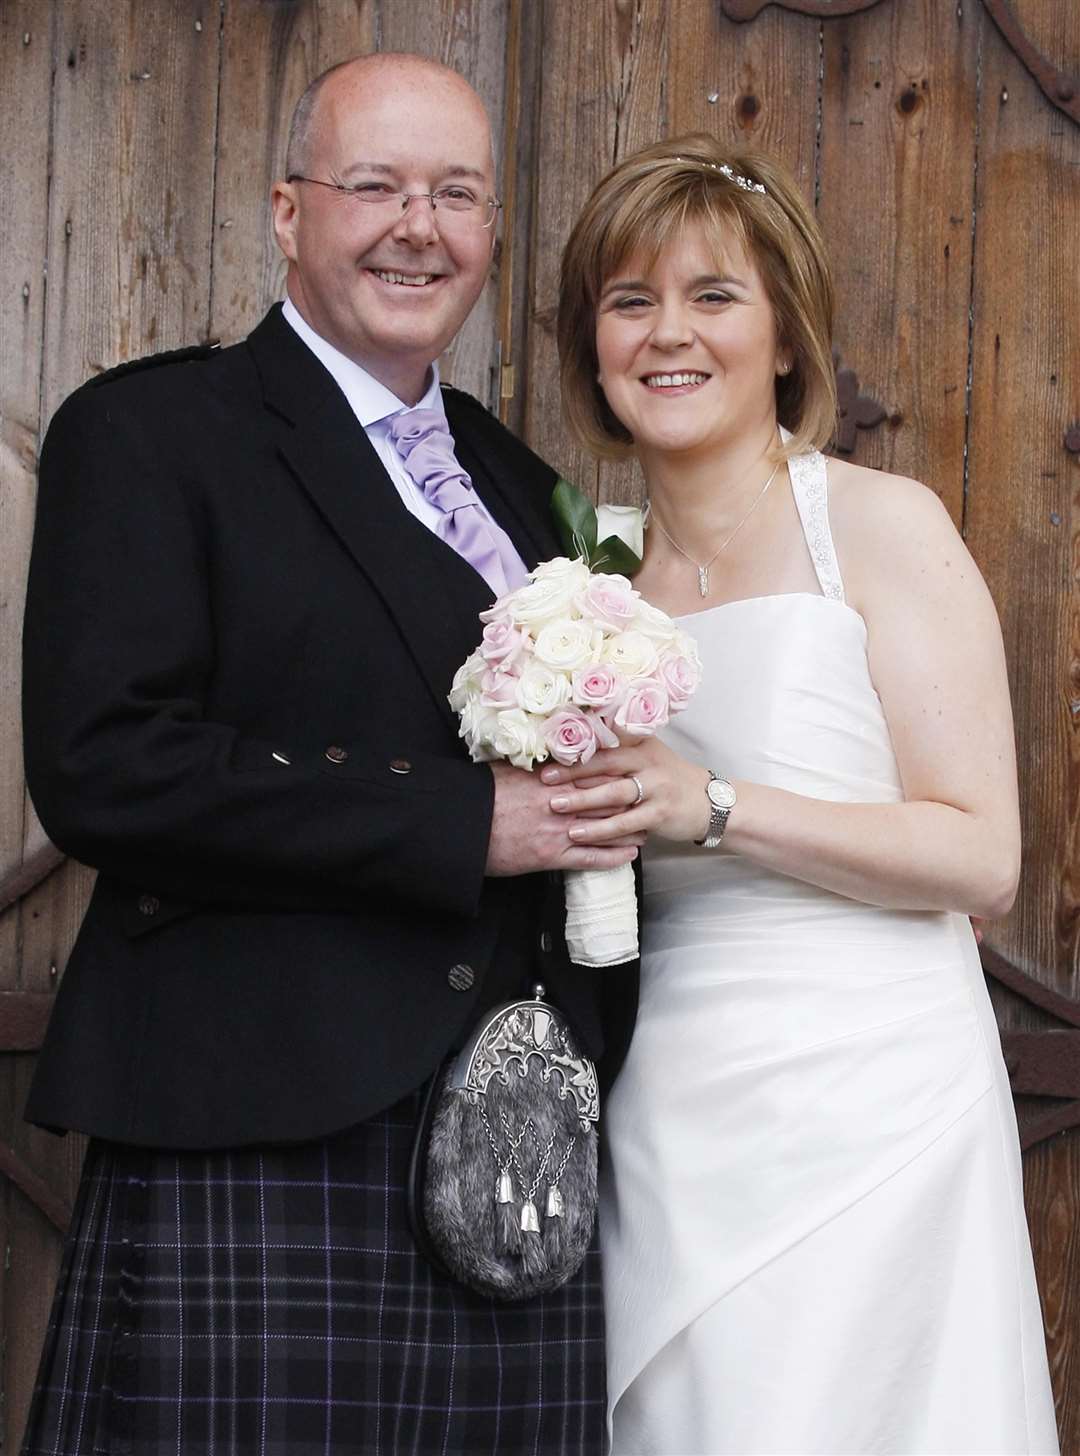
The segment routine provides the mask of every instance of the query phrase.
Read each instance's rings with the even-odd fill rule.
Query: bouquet
[[[575,487],[560,479],[553,494],[553,508],[568,555],[539,564],[525,583],[479,615],[484,625],[481,643],[456,672],[448,701],[460,717],[460,732],[475,762],[502,759],[527,770],[551,758],[564,765],[589,762],[598,749],[618,746],[619,734],[652,735],[689,701],[700,680],[700,661],[694,641],[664,613],[645,602],[627,579],[641,564],[642,514],[636,508],[602,506],[598,513]],[[637,956],[637,904],[631,864],[612,869],[566,872],[567,940],[572,960],[595,967],[619,964]]]

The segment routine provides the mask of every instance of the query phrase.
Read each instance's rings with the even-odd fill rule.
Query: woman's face
[[[596,343],[600,382],[611,410],[630,433],[641,453],[691,452],[732,443],[751,431],[775,426],[775,374],[787,356],[778,346],[773,312],[756,267],[732,235],[719,261],[700,224],[692,224],[673,239],[650,267],[641,257],[631,257],[603,287],[597,312]]]

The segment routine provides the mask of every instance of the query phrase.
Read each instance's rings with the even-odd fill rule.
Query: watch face
[[[736,804],[736,793],[734,787],[727,781],[723,779],[712,779],[707,786],[707,794],[712,804],[716,807],[722,809],[730,809]]]

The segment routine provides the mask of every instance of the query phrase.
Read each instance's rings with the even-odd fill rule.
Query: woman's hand
[[[688,842],[704,838],[711,817],[706,792],[710,771],[680,757],[655,737],[626,737],[616,749],[598,751],[588,764],[565,767],[550,763],[540,773],[544,784],[565,789],[550,800],[552,811],[571,817],[597,817],[603,821],[596,830],[574,826],[569,831],[571,839],[599,845],[625,836],[652,833],[671,840]],[[643,795],[638,803],[638,783]]]

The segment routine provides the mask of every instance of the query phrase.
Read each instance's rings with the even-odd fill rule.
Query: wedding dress
[[[1058,1452],[1042,1324],[1025,1219],[1016,1124],[997,1033],[970,924],[964,915],[875,908],[762,868],[731,853],[655,841],[646,851],[641,1003],[632,1047],[606,1107],[607,1164],[601,1202],[612,1452],[686,1456],[698,1453],[947,1456]],[[792,488],[821,590],[732,601],[680,621],[698,640],[706,674],[699,693],[662,736],[679,754],[724,774],[835,802],[898,802],[903,796],[890,736],[867,663],[865,622],[846,602],[828,521],[826,461],[816,452],[790,461]]]

